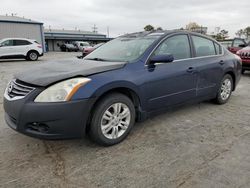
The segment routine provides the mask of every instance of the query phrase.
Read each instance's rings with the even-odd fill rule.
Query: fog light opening
[[[34,123],[30,123],[28,126],[28,128],[34,131],[40,132],[43,133],[47,133],[49,131],[49,127],[45,124],[44,123],[32,122]]]

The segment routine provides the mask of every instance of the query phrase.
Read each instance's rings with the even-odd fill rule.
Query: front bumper
[[[13,129],[17,131],[26,135],[38,138],[45,139],[55,139],[74,138],[78,138],[84,136],[85,130],[93,101],[92,99],[86,99],[77,101],[73,101],[58,103],[37,103],[28,100],[24,98],[19,100],[10,101],[4,98],[5,119],[8,125]]]
[[[245,70],[250,70],[250,59],[242,59],[242,69]]]

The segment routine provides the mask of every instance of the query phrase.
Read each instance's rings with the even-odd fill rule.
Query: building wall
[[[66,42],[61,40],[56,40],[46,39],[46,42],[48,46],[48,51],[62,51],[60,49],[60,45],[64,44]]]
[[[7,38],[23,38],[34,39],[38,42],[43,45],[43,46],[45,50],[44,42],[44,38],[43,29],[42,25],[36,24],[15,23],[12,23],[2,22],[0,20],[0,39]]]

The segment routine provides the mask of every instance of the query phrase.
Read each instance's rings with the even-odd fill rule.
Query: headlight
[[[42,92],[36,97],[35,102],[58,102],[69,101],[75,92],[82,86],[88,83],[88,82],[92,80],[88,78],[75,78],[71,79],[63,81],[51,86]]]

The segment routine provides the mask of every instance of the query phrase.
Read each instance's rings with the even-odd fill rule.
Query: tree
[[[247,39],[250,37],[250,26],[249,26],[244,29],[244,33]]]
[[[159,27],[155,30],[157,30],[160,31],[158,30],[162,31],[163,30],[162,27]]]
[[[243,35],[244,37],[244,31],[245,30],[241,29],[239,30],[235,33],[236,35],[237,36],[241,38]]]
[[[195,22],[190,22],[187,26],[186,24],[186,29],[188,30],[192,30],[191,31],[201,27],[200,25],[199,25]]]
[[[218,34],[213,36],[213,38],[215,38],[217,40],[224,40],[229,37],[228,35],[228,31],[224,29],[222,29]]]
[[[154,29],[155,28],[151,25],[146,25],[144,28],[145,31],[153,31]]]
[[[235,33],[236,35],[237,36],[241,38],[241,37],[248,38],[250,37],[250,26],[246,27],[245,29],[241,29],[239,30]]]
[[[203,27],[203,26],[198,24],[195,22],[191,22],[187,25],[186,26],[186,30],[188,30],[194,32],[201,33],[202,34],[206,34],[207,32],[207,27]]]
[[[223,29],[223,30],[220,31],[222,38],[225,38],[223,39],[230,37],[228,35],[228,31]]]

